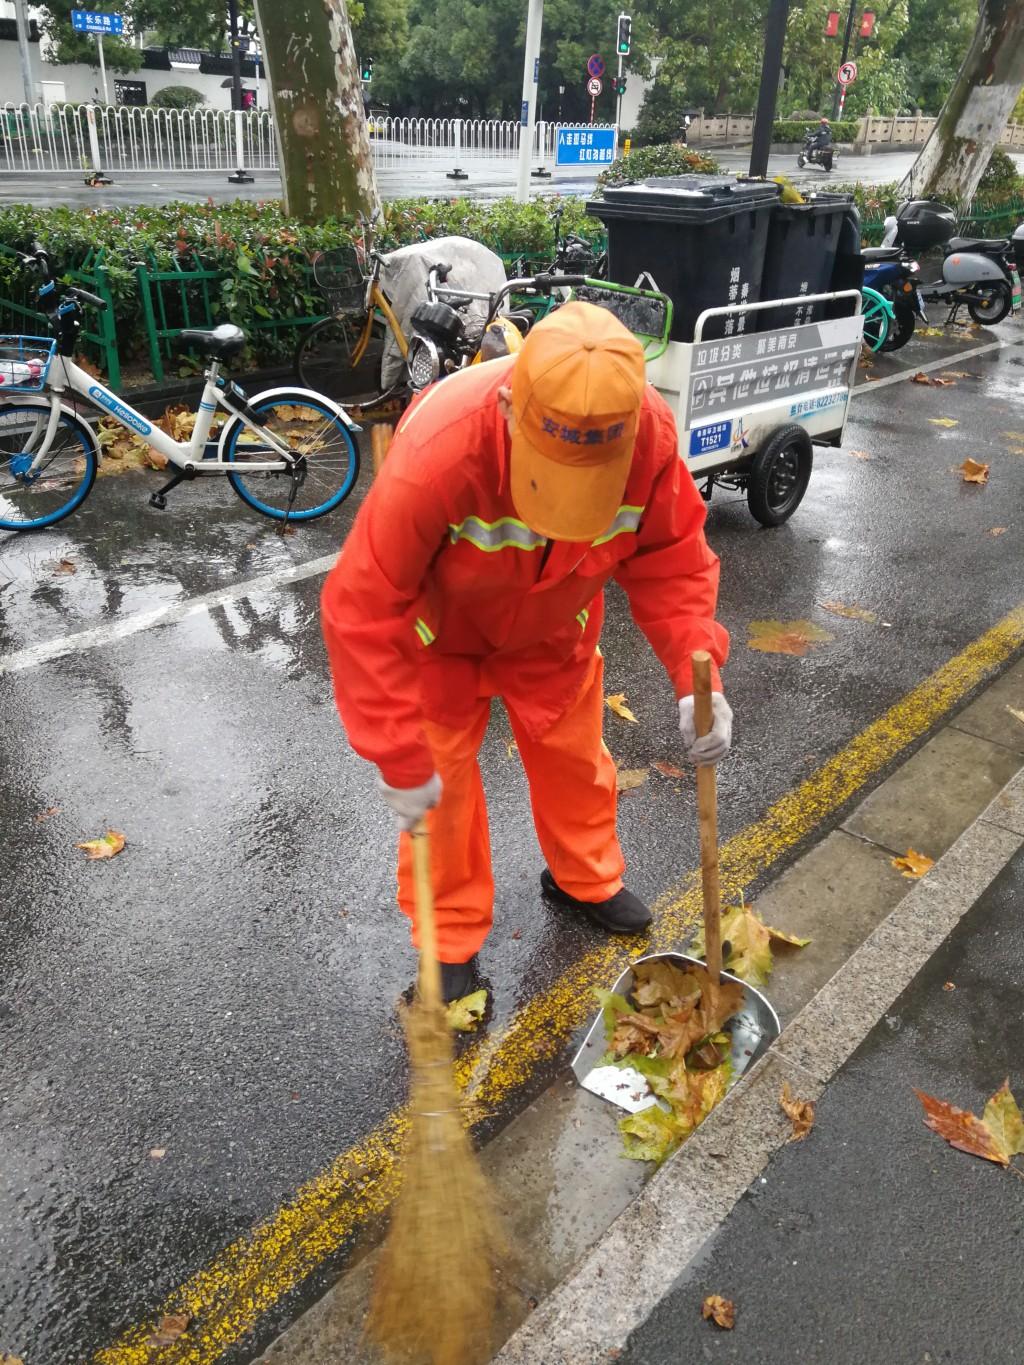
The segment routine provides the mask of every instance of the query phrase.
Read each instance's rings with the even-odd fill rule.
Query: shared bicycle
[[[250,396],[220,371],[245,348],[246,336],[239,327],[224,323],[210,330],[186,329],[180,340],[208,358],[204,387],[189,440],[177,441],[73,361],[85,305],[105,308],[103,299],[77,287],[58,288],[47,252],[38,243],[31,254],[21,253],[21,260],[40,274],[39,300],[49,319],[52,337],[0,336],[0,530],[41,530],[56,524],[80,507],[93,487],[102,455],[97,433],[79,412],[79,401],[147,443],[173,466],[173,476],[148,498],[152,508],[164,510],[168,494],[179,484],[200,477],[225,476],[237,495],[253,510],[282,523],[311,521],[337,508],[351,492],[359,474],[358,427],[340,405],[310,388],[279,387]],[[213,432],[218,410],[223,414],[220,432]]]

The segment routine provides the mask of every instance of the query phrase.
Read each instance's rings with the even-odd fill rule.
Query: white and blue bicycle
[[[72,360],[82,323],[82,303],[104,308],[104,300],[80,288],[58,288],[46,251],[37,244],[33,254],[21,258],[41,274],[39,297],[50,321],[52,337],[0,336],[0,529],[18,531],[50,528],[81,506],[94,484],[102,453],[95,429],[78,414],[78,398],[143,440],[168,461],[174,476],[148,498],[151,506],[164,510],[168,493],[180,483],[200,477],[224,475],[240,498],[257,512],[284,523],[309,521],[337,508],[351,492],[360,470],[355,434],[360,429],[341,407],[319,393],[303,388],[273,388],[251,397],[220,374],[221,365],[241,353],[246,335],[234,324],[181,332],[181,341],[208,357],[204,389],[189,440],[176,441]],[[218,436],[210,437],[218,408],[227,414]]]

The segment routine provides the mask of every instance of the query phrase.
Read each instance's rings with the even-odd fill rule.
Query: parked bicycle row
[[[787,205],[773,183],[689,176],[612,189],[589,206],[609,227],[607,254],[561,229],[561,210],[555,210],[555,255],[538,271],[514,261],[509,276],[499,256],[478,242],[456,236],[421,242],[384,254],[375,245],[376,219],[363,220],[360,246],[324,252],[312,266],[330,312],[301,337],[295,358],[301,385],[270,389],[251,397],[221,372],[245,347],[245,334],[232,324],[181,333],[181,343],[208,359],[191,437],[176,441],[74,361],[84,306],[103,308],[103,300],[79,288],[61,288],[42,245],[21,259],[39,273],[39,307],[49,318],[52,337],[0,337],[0,530],[38,530],[54,525],[81,505],[92,488],[103,451],[95,428],[82,409],[143,438],[166,460],[172,475],[148,500],[159,511],[179,483],[223,475],[248,507],[283,524],[312,520],[342,504],[359,475],[358,422],[396,416],[417,393],[466,367],[516,352],[536,320],[573,297],[609,309],[643,342],[651,378],[674,406],[684,456],[708,499],[716,485],[746,491],[753,515],[766,525],[778,525],[797,508],[810,478],[813,445],[841,441],[858,348],[895,349],[909,342],[928,302],[942,301],[951,321],[963,306],[977,323],[993,324],[1020,307],[1024,224],[1009,241],[956,238],[954,211],[931,201],[909,201],[887,223],[883,247],[861,250],[859,221],[848,195],[825,195]],[[944,245],[939,276],[924,282],[914,253]],[[365,382],[358,403],[337,401],[360,374]]]

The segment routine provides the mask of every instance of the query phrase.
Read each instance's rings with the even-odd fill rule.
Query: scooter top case
[[[899,206],[896,216],[898,233],[897,240],[909,253],[917,254],[949,241],[956,234],[956,215],[953,209],[937,201],[929,200],[914,200],[905,202]]]

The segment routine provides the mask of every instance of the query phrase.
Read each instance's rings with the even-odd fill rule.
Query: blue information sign
[[[73,28],[78,31],[93,34],[121,35],[123,31],[123,19],[121,15],[109,13],[77,10],[71,10],[71,16]]]
[[[571,128],[559,126],[557,130],[556,155],[556,166],[567,166],[587,164],[606,165],[614,161],[615,141],[615,128]]]
[[[728,447],[731,442],[731,435],[732,425],[731,421],[723,421],[691,430],[689,452],[691,456],[699,456]]]

